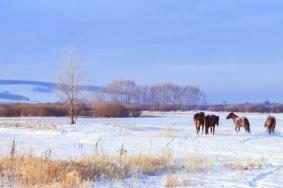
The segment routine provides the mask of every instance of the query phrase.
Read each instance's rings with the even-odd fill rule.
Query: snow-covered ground
[[[35,154],[43,155],[50,148],[54,158],[60,158],[69,159],[84,154],[91,153],[96,150],[97,142],[99,145],[99,149],[106,153],[113,154],[118,153],[122,145],[130,155],[142,152],[147,153],[159,153],[163,151],[169,150],[173,152],[175,158],[179,159],[185,158],[188,153],[196,153],[200,155],[208,157],[214,161],[208,170],[193,172],[183,170],[169,173],[172,175],[180,177],[184,183],[183,187],[191,186],[198,187],[283,187],[283,114],[273,114],[277,118],[276,135],[268,135],[263,126],[267,114],[252,113],[250,114],[238,114],[244,115],[250,119],[252,134],[246,134],[242,128],[241,133],[235,133],[232,121],[224,119],[228,113],[212,113],[220,115],[220,126],[216,127],[216,131],[215,135],[197,135],[192,120],[193,112],[167,113],[155,113],[145,112],[146,117],[134,118],[123,118],[109,119],[99,118],[95,119],[89,118],[79,118],[77,126],[69,126],[67,118],[0,118],[0,126],[2,122],[50,122],[58,124],[58,129],[44,130],[40,130],[28,128],[0,127],[0,154],[3,155],[8,151],[14,137],[19,151],[27,151],[32,148]],[[133,187],[164,187],[164,179],[168,174],[165,172],[155,176],[150,176],[134,179],[131,178],[122,180],[100,180],[94,184],[95,187],[111,187],[115,186],[126,187],[130,185]],[[255,161],[260,161],[260,167],[249,169],[247,170],[230,168],[228,167],[239,163],[252,162]]]

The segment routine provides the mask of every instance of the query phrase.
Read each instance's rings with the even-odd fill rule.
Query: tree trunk
[[[74,125],[75,123],[75,117],[73,116],[71,116],[71,125]]]

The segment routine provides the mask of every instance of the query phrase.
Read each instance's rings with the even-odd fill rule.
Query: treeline
[[[154,105],[144,105],[130,104],[130,105],[110,103],[100,103],[88,104],[80,103],[78,110],[78,116],[93,117],[137,117],[141,115],[141,111],[145,110],[150,111],[155,111]],[[63,104],[55,103],[57,104],[52,103],[48,104],[0,104],[0,117],[20,117],[43,116],[68,116],[68,112]],[[264,105],[243,105],[195,105],[187,106],[188,110],[218,111],[235,112],[249,112],[272,113],[283,113],[283,104],[266,106]],[[172,105],[160,105],[160,111],[179,111],[182,106]]]
[[[260,104],[248,105],[242,104],[239,104],[235,105],[212,105],[200,107],[204,110],[213,111],[218,111],[237,112],[252,112],[269,113],[282,113],[283,111],[283,104],[266,105]]]
[[[197,105],[205,103],[206,99],[205,93],[201,91],[198,87],[188,85],[186,86],[182,86],[171,83],[163,83],[151,85],[137,85],[134,81],[128,80],[122,80],[118,81],[115,81],[111,83],[106,87],[100,89],[96,91],[95,98],[96,103],[104,103],[109,102],[115,104],[131,105],[150,106],[154,110],[161,110],[165,106],[174,106],[181,110],[188,110],[190,106]]]

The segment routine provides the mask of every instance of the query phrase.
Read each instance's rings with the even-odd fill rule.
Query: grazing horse
[[[270,134],[274,134],[274,132],[276,124],[276,118],[274,116],[268,115],[266,120],[265,123],[264,127],[267,128],[267,132]]]
[[[205,134],[208,134],[208,131],[210,127],[210,132],[213,133],[214,136],[215,129],[215,125],[217,125],[218,127],[219,123],[219,116],[213,115],[206,115],[205,118]]]
[[[250,128],[250,124],[247,118],[245,117],[240,117],[235,114],[232,112],[233,113],[229,113],[226,118],[227,119],[232,119],[235,125],[235,131],[238,132],[240,131],[240,127],[244,127],[246,132],[249,133],[251,132]]]
[[[205,113],[203,112],[198,112],[200,113],[196,113],[193,118],[194,123],[197,131],[197,135],[200,131],[200,127],[202,127],[202,132],[203,134],[205,119]]]

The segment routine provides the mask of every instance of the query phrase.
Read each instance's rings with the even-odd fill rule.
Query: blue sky
[[[139,84],[149,84],[168,81],[180,84],[188,84],[197,85],[207,93],[208,102],[212,103],[231,102],[262,102],[267,96],[271,101],[278,102],[283,101],[283,14],[283,0],[143,0],[62,0],[58,1],[42,0],[1,0],[0,5],[0,79],[17,79],[51,81],[55,81],[63,58],[64,50],[68,42],[72,41],[76,43],[82,56],[82,68],[87,74],[89,83],[97,85],[103,85],[118,79],[133,79]]]

